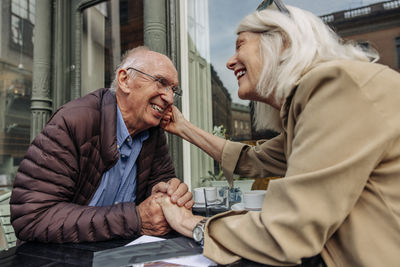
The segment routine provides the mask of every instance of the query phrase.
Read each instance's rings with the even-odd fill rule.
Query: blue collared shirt
[[[123,202],[134,202],[136,198],[136,186],[137,166],[136,161],[141,150],[143,142],[150,136],[147,130],[140,133],[134,138],[131,137],[125,124],[118,106],[117,104],[117,121],[116,125],[117,137],[117,146],[120,155],[118,162],[113,167],[103,174],[101,182],[98,188],[88,206],[108,206]]]

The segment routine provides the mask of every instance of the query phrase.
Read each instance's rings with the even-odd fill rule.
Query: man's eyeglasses
[[[151,78],[155,81],[159,83],[166,92],[169,92],[170,89],[173,93],[174,97],[183,95],[182,94],[182,90],[177,86],[173,86],[169,85],[169,82],[164,78],[159,78],[149,74],[137,69],[132,67],[128,67],[127,70],[133,70],[138,72]]]
[[[290,14],[287,8],[283,3],[281,0],[265,0],[257,7],[257,11],[261,11],[265,9],[270,7],[270,6],[274,4],[279,11],[288,15],[289,17],[290,15]]]

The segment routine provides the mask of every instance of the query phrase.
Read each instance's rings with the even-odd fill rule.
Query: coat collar
[[[117,147],[116,128],[117,105],[116,98],[115,94],[111,93],[108,89],[103,89],[100,91],[101,103],[101,119],[100,130],[101,128],[100,152],[102,159],[107,169],[114,165],[114,164],[118,159],[119,155]]]

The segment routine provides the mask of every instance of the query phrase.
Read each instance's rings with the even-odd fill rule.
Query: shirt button
[[[118,144],[117,146],[118,150],[120,147]]]
[[[120,156],[123,158],[127,157],[123,154]]]
[[[129,137],[125,140],[128,142],[130,142],[130,138]]]
[[[118,203],[119,202],[115,202],[114,205],[117,205]]]

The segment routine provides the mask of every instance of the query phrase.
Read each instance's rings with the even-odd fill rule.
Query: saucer
[[[205,203],[195,203],[193,206],[193,208],[205,208]]]
[[[231,210],[245,210],[244,205],[243,203],[237,203],[231,206]]]
[[[261,207],[260,209],[247,209],[244,207],[244,203],[240,202],[242,203],[237,203],[231,206],[231,210],[235,210],[239,211],[241,210],[256,211],[261,211]]]

